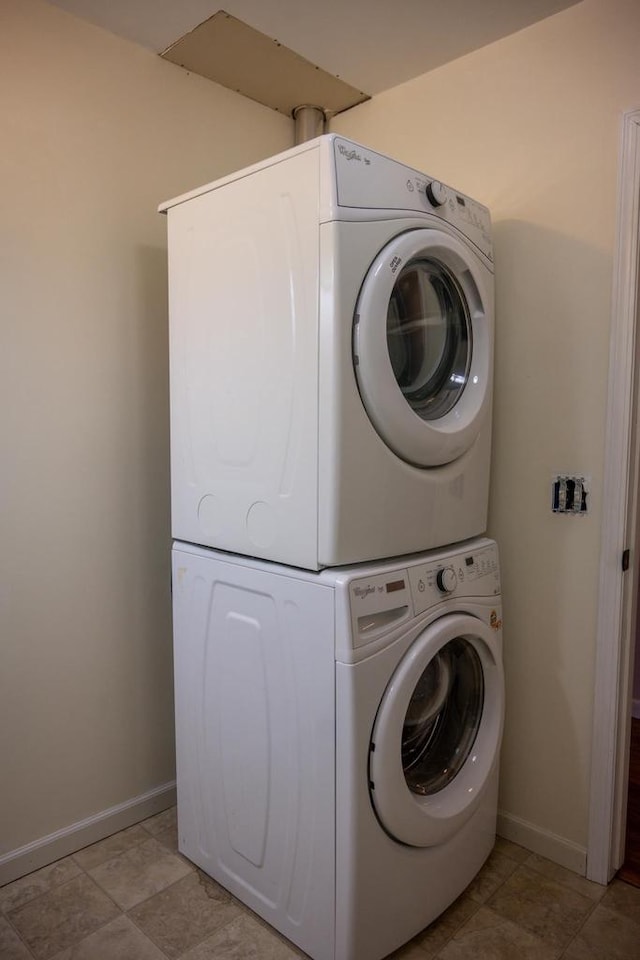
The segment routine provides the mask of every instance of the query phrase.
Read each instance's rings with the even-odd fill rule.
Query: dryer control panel
[[[487,597],[500,595],[500,581],[497,548],[494,543],[431,561],[409,567],[408,571],[411,593],[416,615],[424,611],[449,597]]]
[[[336,135],[333,142],[337,198],[338,207],[364,210],[407,211],[430,214],[452,225],[466,237],[492,262],[493,256],[490,213],[484,205],[431,177],[392,159]]]

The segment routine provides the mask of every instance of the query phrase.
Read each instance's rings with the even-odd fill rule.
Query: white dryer
[[[487,208],[438,181],[332,133],[170,201],[160,208],[168,213],[171,407],[172,531],[177,539],[312,569],[398,555],[453,543],[485,532],[490,460],[494,292],[490,218]]]
[[[488,856],[495,839],[499,754],[503,723],[502,617],[497,549],[492,540],[480,539],[444,551],[315,573],[178,543],[173,551],[178,814],[179,850],[316,960],[379,960],[424,928],[464,890]]]

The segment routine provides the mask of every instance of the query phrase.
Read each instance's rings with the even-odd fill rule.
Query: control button
[[[447,594],[451,593],[455,588],[457,584],[457,578],[455,572],[451,566],[438,571],[436,579],[437,586],[440,591]]]
[[[447,198],[446,189],[442,183],[438,181],[433,181],[426,186],[426,194],[428,199],[433,206],[440,206],[444,204]]]

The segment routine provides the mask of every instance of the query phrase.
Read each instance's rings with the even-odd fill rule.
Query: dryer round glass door
[[[455,460],[471,447],[484,423],[490,405],[492,346],[492,275],[461,242],[439,230],[416,229],[397,236],[380,252],[367,274],[357,302],[353,338],[354,362],[361,397],[370,419],[381,438],[402,459],[419,466],[436,466]]]
[[[437,620],[418,635],[394,673],[381,701],[372,733],[369,760],[369,778],[372,802],[384,830],[399,841],[414,846],[428,846],[443,842],[459,830],[476,809],[496,768],[502,732],[504,704],[503,674],[497,634],[481,620],[468,614],[449,614]]]
[[[403,395],[413,411],[425,421],[435,421],[450,411],[459,399],[467,383],[472,353],[472,330],[467,303],[453,273],[440,262],[424,256],[411,258],[401,269],[393,286],[387,310],[386,336],[390,362],[395,379]]]

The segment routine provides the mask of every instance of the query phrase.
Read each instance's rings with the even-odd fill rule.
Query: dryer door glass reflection
[[[387,345],[394,376],[408,403],[423,420],[435,420],[447,414],[456,404],[467,382],[471,362],[472,338],[470,318],[464,295],[453,273],[440,262],[429,258],[413,258],[402,268],[394,284],[387,312]]]
[[[482,667],[477,651],[465,638],[457,637],[444,645],[424,670],[414,690],[405,717],[402,734],[402,760],[405,779],[412,792],[424,796],[432,795],[442,789],[454,779],[471,753],[481,721],[484,697],[484,685]]]

